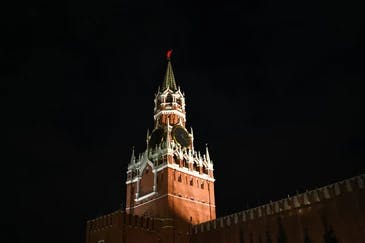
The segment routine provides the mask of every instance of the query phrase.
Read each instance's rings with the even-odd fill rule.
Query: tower
[[[167,218],[188,223],[195,224],[214,219],[216,218],[214,194],[214,187],[213,164],[208,151],[208,147],[203,155],[194,149],[194,141],[193,130],[187,131],[186,126],[185,96],[176,83],[171,62],[171,49],[167,54],[167,66],[162,86],[155,95],[154,102],[154,125],[151,133],[147,132],[146,145],[145,151],[137,156],[133,150],[130,162],[128,165],[126,187],[126,212],[137,215],[142,215],[159,218]]]

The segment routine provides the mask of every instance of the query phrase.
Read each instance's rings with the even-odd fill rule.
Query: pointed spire
[[[167,67],[163,83],[162,90],[165,90],[169,88],[169,89],[173,91],[177,91],[177,86],[175,80],[174,74],[172,68],[171,61],[171,54],[172,50],[169,50],[166,55],[168,63],[167,62]]]

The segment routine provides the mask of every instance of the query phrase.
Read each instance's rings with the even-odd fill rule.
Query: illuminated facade
[[[155,95],[154,104],[154,126],[151,133],[147,133],[145,152],[136,156],[133,150],[128,167],[126,185],[126,208],[87,222],[86,243],[110,243],[159,242],[186,243],[190,242],[289,243],[365,243],[365,175],[361,175],[275,202],[216,219],[214,187],[213,164],[207,148],[204,154],[194,149],[194,138],[192,129],[186,130],[186,115],[184,94],[176,84],[170,59],[171,52],[167,54],[167,67],[162,86]]]
[[[131,214],[145,216],[163,218],[195,224],[215,219],[216,215],[215,211],[213,165],[207,148],[203,155],[194,149],[194,140],[192,128],[189,133],[186,128],[186,116],[184,95],[176,83],[171,64],[170,57],[168,57],[167,67],[162,87],[155,96],[154,103],[154,127],[151,134],[147,134],[146,140],[147,144],[145,151],[136,157],[133,150],[127,173],[127,179],[126,212]]]

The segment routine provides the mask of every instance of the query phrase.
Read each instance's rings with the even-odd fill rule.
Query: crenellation
[[[297,195],[293,197],[293,206],[296,208],[301,207],[300,200],[298,198],[300,197]]]
[[[291,209],[290,202],[290,198],[286,198],[283,200],[284,210],[290,210]]]
[[[226,226],[228,226],[228,228],[231,224],[231,218],[232,217],[228,216],[226,218]]]
[[[356,179],[357,184],[358,188],[363,189],[364,187],[364,183],[365,177],[360,175],[361,176],[357,176]]]
[[[341,186],[342,184],[347,188],[347,192],[352,192],[354,187],[352,184],[356,183],[358,189],[364,189],[364,174],[356,177],[346,180],[339,182],[334,183],[330,185],[322,187],[309,191],[307,190],[303,193],[290,197],[273,202],[268,203],[257,207],[246,210],[230,215],[223,217],[204,223],[204,225],[208,225],[212,224],[212,229],[216,231],[216,225],[218,221],[220,228],[229,227],[233,224],[230,222],[237,224],[239,220],[237,219],[241,219],[241,222],[245,222],[248,220],[252,221],[260,218],[266,215],[279,214],[285,211],[289,211],[295,208],[300,208],[308,206],[313,203],[321,202],[324,199],[332,199],[336,196],[342,195]]]
[[[318,192],[318,190],[314,190],[312,193],[313,199],[315,202],[320,202],[319,190]]]
[[[257,209],[257,213],[258,217],[262,217],[262,214],[261,207],[258,207]]]
[[[272,213],[272,205],[270,204],[266,204],[266,213],[267,215],[271,215]]]
[[[207,231],[210,231],[211,229],[211,222],[209,221],[207,222],[206,223]]]
[[[330,194],[328,189],[329,188],[325,186],[325,187],[322,188],[323,197],[326,199],[330,199]]]
[[[238,222],[238,213],[237,213],[233,215],[234,219],[234,224],[237,224]]]
[[[334,186],[334,192],[335,196],[339,196],[341,193],[341,191],[339,183],[335,183]]]
[[[350,180],[345,180],[345,184],[347,192],[351,192],[352,190],[352,185]]]
[[[247,212],[249,213],[249,217],[252,221],[254,218],[254,209],[251,209]]]
[[[274,204],[274,213],[279,213],[281,210],[280,206],[278,201],[275,201]]]

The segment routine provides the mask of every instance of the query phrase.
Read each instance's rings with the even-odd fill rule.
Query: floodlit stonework
[[[213,166],[208,149],[204,153],[194,150],[194,138],[192,129],[186,130],[185,96],[176,84],[170,60],[170,52],[163,84],[154,97],[154,129],[147,134],[145,151],[137,155],[133,151],[128,165],[126,185],[126,208],[88,221],[86,229],[86,243],[101,243],[168,242],[178,243],[199,242],[280,243],[365,243],[365,175],[361,175],[323,187],[254,208],[216,219]]]

